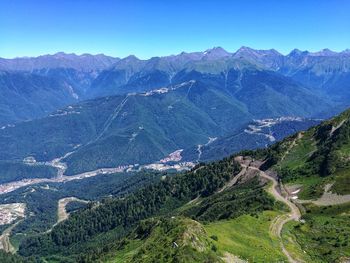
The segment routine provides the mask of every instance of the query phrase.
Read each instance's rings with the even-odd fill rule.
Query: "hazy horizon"
[[[186,53],[203,52],[216,48],[222,48],[226,51],[233,54],[239,50],[241,48],[247,46],[243,46],[235,50],[229,50],[221,46],[217,46],[215,47],[210,48],[203,50],[197,50],[187,51],[185,50],[175,54],[169,54],[161,56],[155,56],[143,58],[140,57],[136,54],[132,53],[126,56],[122,57],[114,56],[103,52],[95,53],[78,53],[72,52],[58,51],[53,53],[41,54],[40,54],[36,56],[27,56],[5,57],[0,57],[1,58],[6,59],[27,58],[35,58],[43,56],[53,56],[62,53],[66,55],[74,55],[78,56],[89,55],[95,56],[102,55],[122,59],[130,56],[134,56],[141,60],[147,60],[154,57],[160,57],[175,56],[179,55],[184,52]],[[285,56],[289,54],[294,50],[296,49],[301,51],[304,52],[314,53],[322,51],[328,49],[333,52],[339,53],[349,51],[349,48],[348,48],[341,50],[334,50],[330,49],[327,47],[325,47],[319,50],[303,50],[299,48],[295,48],[291,50],[286,53],[284,53],[274,48],[263,49],[257,48],[247,47],[256,50],[275,50],[281,54]]]

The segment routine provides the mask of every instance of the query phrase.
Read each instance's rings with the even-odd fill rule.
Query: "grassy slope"
[[[307,205],[307,213],[303,217],[306,223],[291,223],[284,229],[283,236],[288,245],[287,248],[294,253],[308,262],[318,262],[322,263],[329,262],[337,262],[338,259],[350,258],[350,242],[349,238],[350,228],[350,204],[344,204],[344,205],[324,207],[319,207],[312,205]]]
[[[195,199],[196,201],[186,204],[175,211],[175,214],[185,215],[200,221],[191,220],[180,216],[181,220],[171,218],[173,224],[168,230],[168,232],[164,232],[164,223],[162,228],[157,227],[141,243],[139,238],[130,238],[122,248],[117,248],[108,262],[171,262],[168,258],[175,258],[183,262],[216,262],[228,252],[245,259],[251,259],[254,255],[256,260],[269,259],[284,259],[283,254],[276,248],[280,245],[275,237],[271,237],[269,233],[269,226],[273,218],[282,212],[267,210],[273,208],[273,203],[269,196],[262,189],[255,177],[242,185],[208,197]],[[174,240],[179,244],[183,244],[184,241],[174,238],[174,235],[179,236],[181,232],[188,233],[181,236],[192,236],[186,240],[191,240],[189,247],[181,247],[182,251],[174,254],[174,249],[170,246]],[[260,250],[257,257],[253,254],[254,249],[248,250],[247,249],[253,241],[255,247]],[[201,247],[199,252],[193,249],[193,241],[196,248]],[[163,218],[164,222],[169,222],[168,218]],[[281,208],[277,203],[275,209]],[[219,218],[227,218],[223,220],[219,220]],[[258,232],[256,226],[260,227]],[[218,240],[213,236],[218,236]],[[237,246],[237,242],[242,242]],[[197,243],[201,244],[199,247]]]
[[[312,128],[306,132],[302,134],[301,138],[296,140],[293,147],[289,148],[292,142],[287,140],[286,143],[288,143],[288,150],[284,154],[284,158],[274,168],[292,171],[304,170],[308,159],[317,148],[316,142],[313,136],[316,129]],[[315,197],[319,197],[322,195],[325,182],[324,178],[320,178],[316,173],[312,174],[312,173],[305,176],[300,176],[298,175],[287,178],[284,181],[290,184],[300,184],[304,186],[298,196],[302,199],[310,199]],[[293,137],[292,141],[295,139]]]
[[[282,234],[285,246],[294,258],[303,260],[307,262],[334,262],[340,259],[344,259],[350,256],[349,238],[350,228],[349,218],[350,204],[340,206],[326,207],[317,207],[313,205],[305,205],[306,212],[303,216],[305,223],[290,222],[285,227]],[[283,141],[280,146],[280,158],[275,167],[278,171],[292,171],[292,173],[284,173],[283,180],[288,183],[303,185],[303,190],[299,196],[303,198],[314,198],[321,195],[325,184],[331,182],[335,182],[332,190],[336,189],[337,193],[348,193],[349,169],[344,158],[342,164],[337,166],[334,172],[327,176],[321,176],[317,169],[319,160],[311,158],[315,152],[324,153],[324,147],[328,147],[325,143],[333,145],[339,141],[338,137],[322,139],[316,139],[316,134],[326,125],[336,126],[349,117],[347,112],[341,116],[303,133],[301,137],[293,136]],[[212,222],[203,224],[207,235],[213,237],[211,241],[216,248],[216,253],[222,256],[227,252],[251,262],[270,262],[287,261],[281,250],[279,240],[271,234],[269,230],[272,220],[281,213],[282,209],[278,211],[267,211],[251,214],[247,213],[234,218],[221,220],[214,216]],[[226,207],[217,201],[232,202],[234,199],[220,197],[220,194],[210,200],[200,199],[193,204],[189,204],[179,209],[181,213],[186,214],[190,211],[200,219],[203,211],[208,211],[214,206]],[[346,141],[336,148],[329,148],[340,152],[343,157],[348,155],[349,146]],[[343,127],[338,132],[344,132]],[[208,222],[207,217],[202,218]],[[148,248],[147,253],[153,249]],[[207,213],[211,215],[218,213]]]
[[[109,262],[167,262],[174,258],[187,262],[203,262],[203,258],[211,258],[215,261],[226,252],[253,262],[266,262],[285,261],[286,259],[282,253],[278,239],[270,234],[270,226],[273,219],[281,213],[283,209],[274,207],[277,211],[269,211],[265,206],[262,213],[254,204],[247,212],[248,203],[243,197],[247,197],[252,192],[240,193],[245,191],[245,187],[241,185],[237,190],[229,189],[220,194],[214,194],[200,198],[197,203],[180,207],[177,212],[199,220],[205,221],[204,228],[197,222],[183,218],[172,220],[169,214],[159,213],[165,216],[158,223],[150,228],[144,227],[140,231],[140,225],[124,240],[110,249],[108,253],[102,255],[101,260]],[[333,262],[341,258],[350,257],[348,237],[350,231],[349,204],[345,205],[321,208],[306,204],[306,214],[302,215],[306,223],[289,223],[283,232],[285,247],[297,258],[301,258],[308,262]],[[303,184],[305,189],[310,189],[310,193],[303,191],[305,195],[316,196],[315,187],[323,184],[325,180],[335,179],[336,184],[342,170],[343,177],[347,178],[346,166],[336,169],[335,173],[322,178],[316,171],[310,168],[316,161],[308,159],[315,151],[320,151],[323,142],[314,140],[315,134],[322,125],[305,132],[302,137],[293,136],[288,138],[279,144],[280,150],[280,159],[275,168],[281,170],[285,169],[297,171],[286,175],[282,179],[288,182]],[[216,207],[221,208],[226,211],[229,206],[234,212],[238,210],[244,211],[240,214],[228,213],[228,217],[224,218],[219,214],[210,211]],[[180,245],[179,249],[173,250],[173,241]],[[202,169],[192,173],[191,177],[197,176]],[[184,237],[188,233],[189,237],[189,244]],[[343,191],[349,191],[348,187],[343,186]],[[203,173],[201,177],[205,178],[209,174]],[[109,231],[104,237],[114,234]],[[91,244],[96,245],[97,238]],[[256,199],[248,199],[250,203]],[[195,205],[200,209],[192,209]],[[336,150],[343,150],[342,146]],[[250,192],[255,189],[249,187]],[[260,202],[265,199],[259,197]],[[220,169],[214,169],[220,173]]]
[[[219,262],[220,260],[214,251],[213,242],[208,236],[202,225],[196,221],[185,218],[177,217],[170,218],[153,219],[145,221],[141,224],[136,229],[128,238],[124,240],[123,244],[118,251],[107,256],[106,262],[182,262]]]
[[[210,236],[215,235],[219,238],[214,243],[218,248],[221,253],[228,252],[243,259],[247,259],[250,262],[276,262],[286,260],[280,249],[279,243],[277,238],[270,235],[269,231],[269,227],[273,219],[281,213],[274,211],[266,211],[255,216],[247,215],[243,215],[234,219],[215,222],[205,225],[205,228]]]
[[[350,190],[347,186],[350,180],[349,151],[350,147],[349,132],[349,121],[350,111],[346,111],[338,116],[304,132],[300,133],[299,137],[292,136],[284,140],[275,147],[276,152],[278,152],[278,162],[273,166],[282,176],[284,183],[293,184],[300,184],[303,186],[299,196],[302,199],[318,198],[322,195],[324,187],[327,183],[334,183],[332,191],[339,194],[349,194]],[[331,127],[338,127],[338,129],[331,133]],[[330,169],[328,173],[326,175],[326,169]]]
[[[350,189],[349,184],[350,180],[349,153],[349,123],[350,111],[346,111],[340,115],[322,124],[303,133],[302,136],[295,140],[295,144],[291,147],[293,140],[297,137],[285,139],[279,149],[284,148],[281,155],[284,156],[274,167],[277,171],[284,171],[285,177],[281,178],[288,184],[297,184],[302,185],[302,190],[298,195],[300,199],[307,199],[316,198],[322,195],[325,184],[334,183],[330,191],[340,194],[350,194]],[[340,205],[321,207],[310,204],[304,204],[306,213],[302,217],[305,223],[289,222],[283,230],[284,243],[289,252],[296,258],[302,259],[306,262],[336,262],[342,259],[349,258],[350,254],[349,238],[350,228],[349,214],[350,212],[350,203]],[[324,175],[325,170],[327,166],[318,166],[320,162],[320,156],[325,159],[328,166],[332,168],[328,174]],[[331,134],[331,127],[339,127]],[[319,134],[324,137],[316,139]],[[319,170],[314,170],[316,166]]]
[[[106,262],[179,262],[175,260],[182,262],[216,262],[228,252],[243,259],[249,260],[249,262],[279,262],[287,260],[281,252],[278,239],[270,235],[269,227],[273,219],[282,213],[275,211],[267,211],[254,215],[243,215],[234,219],[222,220],[202,225],[195,221],[184,218],[161,219],[164,221],[154,228],[146,238],[138,238],[126,240],[123,246],[107,256]],[[179,246],[176,250],[173,245],[174,240]]]

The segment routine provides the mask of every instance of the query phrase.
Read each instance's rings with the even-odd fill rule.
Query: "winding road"
[[[289,214],[284,214],[275,218],[271,224],[270,229],[272,233],[280,239],[280,243],[282,251],[287,258],[290,263],[298,263],[302,261],[298,260],[295,260],[290,254],[285,247],[282,240],[281,233],[284,225],[289,222],[294,220],[298,222],[301,217],[300,209],[292,202],[286,197],[282,196],[278,190],[277,191],[278,184],[277,180],[263,171],[256,167],[251,165],[251,163],[247,164],[241,162],[242,170],[246,172],[250,170],[257,171],[261,177],[266,179],[272,182],[272,186],[270,186],[267,190],[275,199],[285,204],[290,210]]]
[[[289,263],[296,263],[300,262],[292,258],[292,257],[285,247],[282,240],[281,233],[284,225],[292,220],[299,221],[301,215],[300,211],[296,205],[287,198],[283,197],[276,188],[277,188],[278,184],[277,180],[259,169],[260,168],[250,167],[250,169],[259,171],[260,176],[272,182],[272,186],[267,191],[277,200],[283,203],[288,206],[290,210],[289,214],[278,217],[272,223],[270,227],[272,231],[280,240],[282,251],[288,259]]]

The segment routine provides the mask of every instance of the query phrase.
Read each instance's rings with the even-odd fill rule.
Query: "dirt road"
[[[259,168],[253,167],[249,167],[249,169],[251,169],[259,171],[261,177],[267,179],[272,182],[272,186],[268,189],[268,192],[277,200],[284,203],[284,204],[288,206],[290,210],[289,214],[278,217],[272,223],[270,228],[272,231],[280,240],[281,247],[283,252],[288,259],[289,263],[297,263],[301,261],[298,261],[294,260],[286,249],[283,243],[281,236],[282,229],[285,224],[293,220],[297,221],[300,219],[301,215],[299,210],[298,207],[287,198],[283,197],[277,190],[278,183],[275,178],[272,177],[267,174],[263,171],[262,172]]]
[[[55,225],[67,219],[69,215],[69,214],[66,210],[66,208],[67,204],[74,201],[84,203],[88,203],[88,201],[79,199],[75,197],[65,197],[67,198],[63,198],[58,201],[58,209],[57,213],[58,219],[56,224]]]
[[[14,253],[16,252],[16,250],[14,246],[11,243],[9,238],[12,231],[15,226],[19,224],[22,220],[20,220],[13,224],[4,230],[0,237],[0,249],[4,250],[5,252]]]
[[[247,169],[249,166],[251,162],[251,160],[249,159],[245,159],[241,156],[237,156],[236,158],[235,156],[235,161],[237,161],[240,165],[242,168],[242,170],[228,182],[218,191],[220,193],[236,184],[239,179],[244,175],[247,173]]]
[[[263,171],[258,168],[249,164],[240,162],[242,167],[242,171],[246,172],[250,170],[257,171],[261,177],[266,179],[272,182],[272,186],[268,188],[268,192],[277,200],[283,203],[289,207],[290,213],[282,215],[274,219],[270,227],[271,232],[280,239],[280,242],[282,251],[288,259],[289,263],[296,263],[301,262],[292,258],[292,257],[286,249],[284,245],[281,237],[281,233],[284,225],[289,222],[293,220],[297,221],[301,218],[301,214],[297,206],[288,199],[288,197],[284,197],[280,194],[278,190],[277,191],[278,184],[277,180]]]

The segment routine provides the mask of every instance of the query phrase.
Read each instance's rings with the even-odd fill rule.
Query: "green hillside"
[[[277,170],[279,175],[285,183],[300,183],[304,185],[301,195],[305,198],[315,198],[320,197],[326,184],[332,184],[330,191],[339,194],[350,194],[350,188],[347,186],[350,179],[349,167],[350,124],[349,118],[350,116],[350,111],[348,110],[334,118],[304,132],[299,133],[286,139],[267,150],[267,155],[266,168],[270,166]]]
[[[124,239],[122,243],[116,250],[105,256],[107,262],[196,262],[222,262],[215,252],[215,246],[212,239],[208,236],[203,226],[197,222],[186,218],[178,217],[171,218],[151,219],[146,221],[142,221],[139,225],[128,237]]]
[[[45,118],[20,123],[0,129],[0,160],[20,160],[31,155],[38,161],[48,161],[62,156],[69,152],[74,152],[64,160],[68,165],[67,174],[71,175],[100,168],[134,164],[146,164],[156,162],[177,150],[192,147],[207,143],[209,138],[231,135],[253,119],[259,118],[287,116],[311,116],[329,107],[323,100],[312,94],[299,84],[288,78],[269,71],[259,69],[251,65],[232,66],[229,62],[220,61],[218,67],[230,67],[226,81],[222,74],[195,70],[183,71],[174,78],[174,84],[162,89],[149,92],[107,97],[90,100],[55,111]]]
[[[40,165],[27,165],[22,162],[10,161],[0,161],[0,167],[1,173],[0,182],[1,184],[31,178],[49,178],[53,177],[57,175],[57,169],[48,166]]]
[[[289,137],[266,149],[242,152],[239,156],[226,158],[221,161],[199,165],[186,173],[162,177],[162,181],[147,186],[123,197],[106,198],[97,206],[91,205],[74,213],[66,220],[56,226],[49,233],[31,234],[21,240],[18,252],[23,259],[36,257],[51,262],[231,262],[235,260],[247,260],[251,262],[340,262],[350,257],[349,230],[349,188],[346,184],[349,174],[348,157],[350,110],[340,115],[308,130]]]

